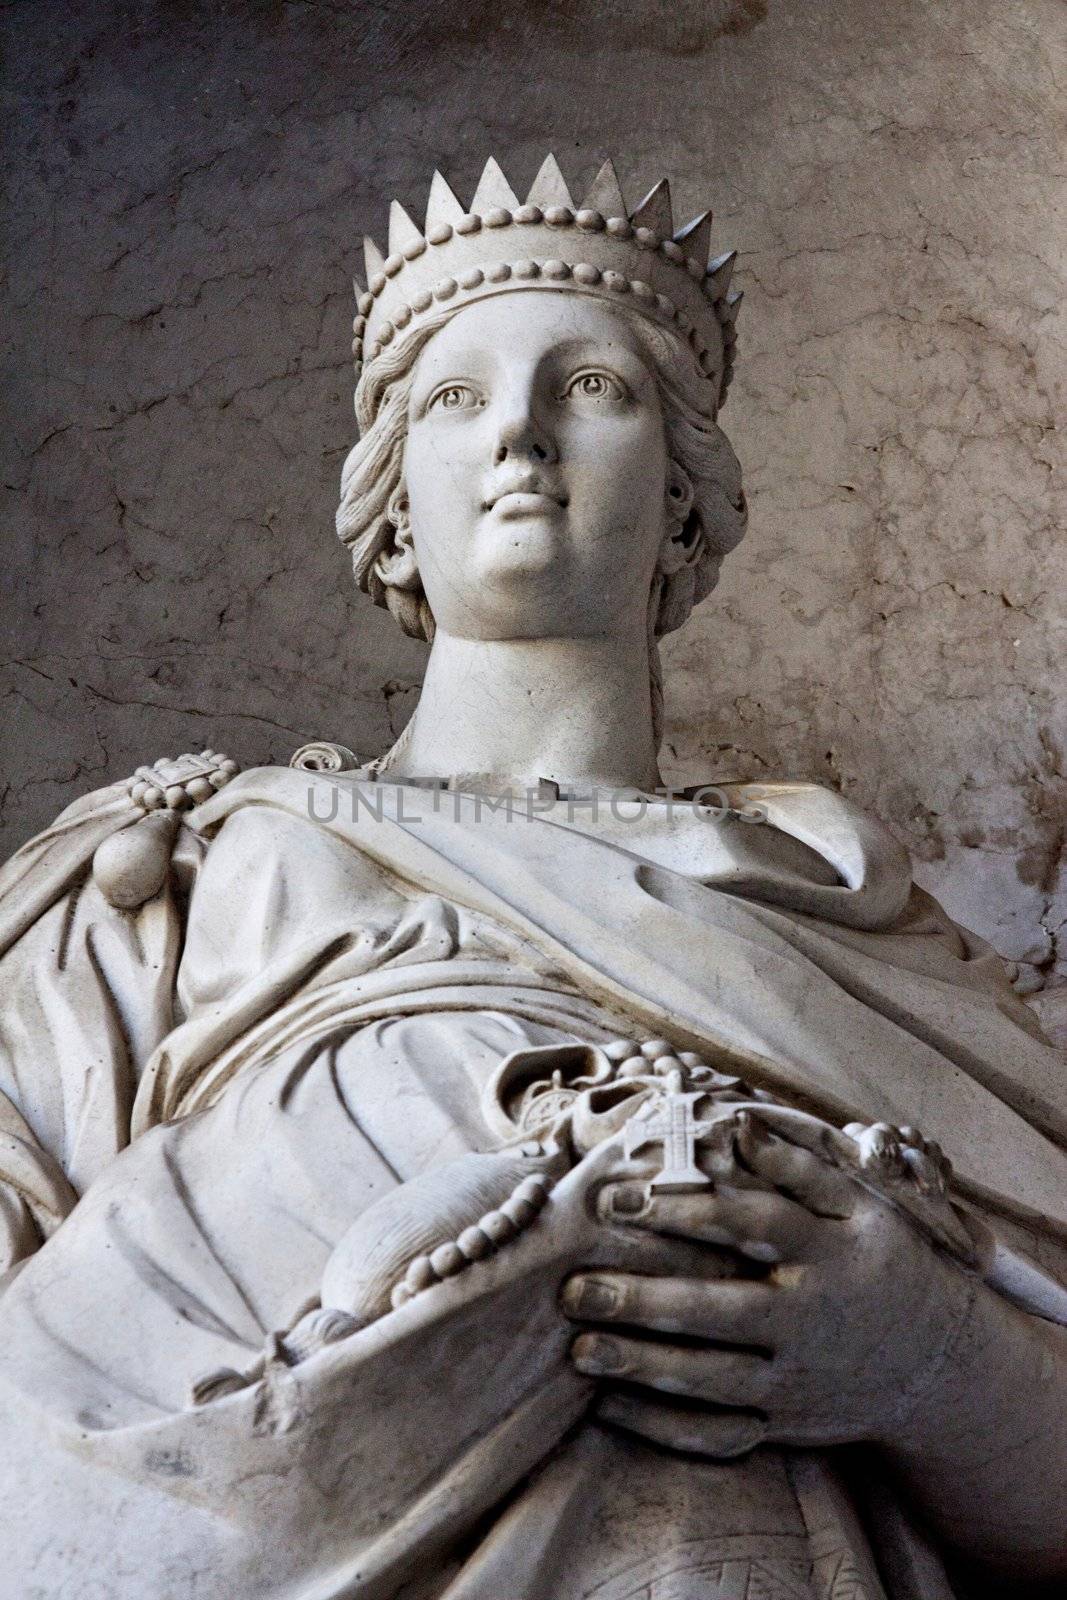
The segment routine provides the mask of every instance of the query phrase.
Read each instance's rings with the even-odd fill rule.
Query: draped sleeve
[[[131,1109],[143,1064],[177,1020],[175,985],[189,891],[207,846],[175,819],[169,866],[160,890],[135,909],[121,909],[110,903],[92,873],[98,847],[145,817],[122,782],[80,798],[0,869],[0,1258],[2,1272],[34,1253],[64,1220],[88,1185],[129,1141]]]

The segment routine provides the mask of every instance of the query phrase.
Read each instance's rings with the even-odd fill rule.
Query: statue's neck
[[[535,784],[539,779],[651,790],[658,782],[646,637],[473,641],[437,632],[411,729],[386,769],[396,777],[444,778],[480,774]]]

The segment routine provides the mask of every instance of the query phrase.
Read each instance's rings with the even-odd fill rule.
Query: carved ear
[[[657,567],[662,576],[669,577],[694,564],[700,557],[702,541],[702,528],[699,516],[693,514],[695,491],[689,475],[679,463],[673,459],[669,462],[665,495],[666,518]]]
[[[667,578],[696,560],[701,542],[701,522],[693,514],[693,502],[696,495],[691,478],[685,468],[672,459],[667,466],[667,483],[664,501],[665,511],[664,530],[657,568]]]
[[[701,542],[699,527],[671,522],[663,537],[656,569],[664,577],[672,577],[695,564]]]
[[[391,546],[379,553],[374,565],[375,573],[385,587],[413,593],[422,588],[410,534],[410,527],[398,531],[396,538]]]
[[[665,491],[664,527],[657,564],[658,591],[653,629],[656,639],[684,625],[696,603],[707,594],[717,581],[720,561],[711,551],[701,505],[697,502],[694,485],[689,474],[678,460],[670,458]]]
[[[691,478],[683,466],[672,457],[668,464],[666,492],[668,513],[677,521],[684,522],[688,517],[694,501],[695,491]]]
[[[374,563],[374,572],[384,586],[412,593],[422,589],[415,554],[405,486],[401,482],[390,498],[387,515],[394,531],[392,539],[381,549]]]

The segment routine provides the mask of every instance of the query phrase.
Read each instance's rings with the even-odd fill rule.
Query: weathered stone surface
[[[309,737],[335,738],[368,755],[384,747],[413,706],[423,653],[355,593],[331,529],[339,465],[351,440],[350,286],[363,230],[380,231],[378,195],[394,192],[417,214],[435,160],[467,195],[487,153],[506,144],[521,180],[551,142],[577,182],[609,151],[632,152],[631,182],[669,172],[682,206],[716,205],[716,238],[742,248],[736,282],[746,290],[738,372],[723,420],[747,469],[751,530],[714,597],[666,648],[671,776],[807,774],[876,809],[923,862],[924,881],[1040,983],[1051,973],[1067,912],[1063,548],[1053,495],[1064,382],[1062,104],[1054,73],[1067,26],[1059,6],[850,1],[816,9],[793,0],[662,6],[403,7],[35,4],[6,12],[11,427],[4,441],[8,553],[3,852],[82,791],[161,754],[210,743],[247,763],[280,759]]]

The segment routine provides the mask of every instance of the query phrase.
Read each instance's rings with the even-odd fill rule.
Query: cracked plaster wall
[[[1064,124],[1067,10],[1055,0],[762,0],[414,3],[23,3],[5,5],[7,428],[2,842],[5,854],[76,795],[158,755],[211,742],[247,763],[279,761],[313,735],[377,753],[413,705],[422,654],[354,590],[331,530],[338,469],[351,438],[350,285],[364,229],[380,235],[389,196],[418,210],[435,161],[468,193],[490,151],[525,183],[549,146],[580,183],[610,151],[637,192],[666,172],[687,212],[712,200],[718,240],[741,247],[737,281],[746,291],[738,374],[723,420],[746,466],[752,529],[715,596],[667,649],[669,776],[810,775],[880,813],[916,855],[923,881],[1023,967],[1026,986],[1067,974],[1065,583],[1056,417],[1064,396]]]

